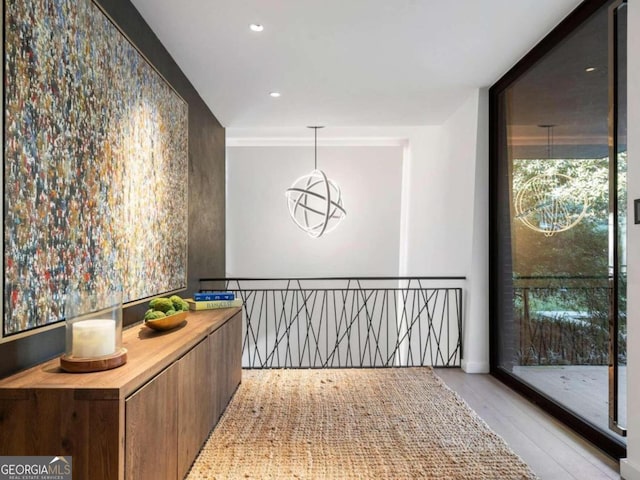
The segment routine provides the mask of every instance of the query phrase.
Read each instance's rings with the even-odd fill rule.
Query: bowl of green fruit
[[[188,303],[176,294],[168,298],[161,297],[151,300],[149,304],[149,308],[145,314],[144,319],[144,324],[151,329],[161,331],[169,330],[177,327],[185,321],[189,308]]]

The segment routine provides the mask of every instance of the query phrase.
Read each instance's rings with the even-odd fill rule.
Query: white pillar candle
[[[97,319],[74,322],[72,329],[72,357],[85,358],[98,357],[115,353],[116,345],[116,321],[108,319]]]

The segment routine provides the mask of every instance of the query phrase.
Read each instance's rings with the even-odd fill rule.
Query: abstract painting
[[[187,278],[188,105],[91,0],[13,0],[5,2],[4,234],[4,308],[3,337],[63,320],[66,293],[79,289],[102,293],[122,289],[124,303],[184,288]]]

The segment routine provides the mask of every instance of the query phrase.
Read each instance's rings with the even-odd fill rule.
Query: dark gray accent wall
[[[189,111],[189,211],[184,213],[189,219],[188,274],[187,290],[179,294],[184,297],[189,296],[198,289],[198,279],[204,277],[225,277],[225,131],[184,74],[129,0],[99,0],[97,2],[135,45],[182,97],[188,103]],[[30,336],[0,344],[0,378],[61,354],[64,349],[64,328],[58,328],[50,331],[35,333]],[[147,307],[145,303],[125,308],[123,312],[125,326],[139,322]]]

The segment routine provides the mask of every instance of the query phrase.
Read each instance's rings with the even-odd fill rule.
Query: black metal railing
[[[243,368],[329,368],[419,366],[460,366],[462,351],[462,287],[445,285],[463,281],[465,277],[365,277],[355,278],[332,277],[328,278],[289,278],[281,279],[249,278],[201,279],[201,290],[232,290],[243,301],[244,317],[243,348]]]
[[[613,292],[608,283],[608,278],[601,276],[587,276],[579,277],[567,276],[565,277],[519,277],[514,287],[514,317],[519,339],[518,360],[519,365],[607,365],[609,361],[610,319],[610,306]],[[617,333],[618,341],[618,363],[626,364],[626,301],[621,301],[622,307],[619,311],[621,327]]]

